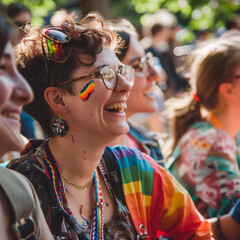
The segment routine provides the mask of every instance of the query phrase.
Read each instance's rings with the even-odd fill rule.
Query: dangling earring
[[[53,133],[57,135],[62,137],[66,135],[66,133],[69,129],[68,125],[66,123],[63,118],[63,117],[59,116],[61,115],[57,115],[55,116],[54,116],[51,122],[50,126],[52,130]],[[64,115],[67,113],[63,112],[63,116]]]

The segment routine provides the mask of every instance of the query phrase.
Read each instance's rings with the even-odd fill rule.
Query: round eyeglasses
[[[144,73],[145,76],[148,76],[149,74],[149,69],[151,65],[153,68],[154,63],[153,60],[153,56],[151,52],[147,52],[149,53],[146,53],[146,55],[140,58],[140,62],[137,64],[133,66],[132,66],[136,71],[140,71]]]
[[[126,79],[131,86],[133,86],[135,79],[135,72],[133,68],[131,66],[127,65],[123,65],[119,70],[115,70],[113,67],[109,66],[105,66],[101,69],[88,75],[79,77],[75,79],[71,79],[65,82],[63,82],[57,85],[58,86],[62,86],[85,78],[92,77],[97,77],[101,76],[102,79],[104,84],[107,89],[112,90],[117,86],[118,81],[118,77],[117,75],[119,74]]]

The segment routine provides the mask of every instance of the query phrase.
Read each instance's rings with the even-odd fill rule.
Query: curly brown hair
[[[51,120],[54,114],[45,99],[44,94],[45,89],[51,85],[56,86],[59,84],[68,80],[76,69],[82,66],[90,66],[94,64],[97,58],[97,54],[100,53],[105,46],[110,46],[113,50],[117,50],[119,43],[115,33],[111,31],[106,27],[105,28],[106,22],[99,13],[89,13],[86,17],[81,20],[80,24],[74,22],[74,17],[69,14],[67,21],[70,27],[69,32],[71,39],[68,43],[64,44],[64,50],[67,54],[66,60],[62,63],[57,63],[53,61],[47,56],[47,65],[48,73],[47,73],[44,61],[44,56],[42,46],[44,46],[45,52],[48,53],[46,45],[46,40],[41,33],[40,29],[38,28],[29,29],[29,33],[17,47],[16,52],[18,69],[32,87],[35,96],[34,101],[24,107],[25,111],[39,122],[43,130],[48,137],[53,136],[50,126]],[[73,95],[72,84],[68,84],[60,87],[62,91]]]

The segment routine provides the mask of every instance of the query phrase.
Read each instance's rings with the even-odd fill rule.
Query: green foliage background
[[[32,14],[32,24],[35,26],[42,26],[44,23],[43,17],[46,17],[49,13],[51,11],[55,9],[56,9],[58,4],[62,4],[65,0],[16,0],[2,0],[3,3],[7,5],[8,4],[16,2],[21,3],[26,6],[31,10]]]
[[[224,25],[224,22],[232,16],[240,12],[240,0],[110,0],[110,7],[109,11],[112,18],[119,17],[124,17],[131,21],[136,27],[146,24],[147,18],[150,14],[155,12],[161,8],[166,8],[177,16],[179,23],[186,26],[191,30],[203,30],[210,29],[215,30]],[[18,0],[18,2],[22,3],[30,8],[33,14],[33,25],[43,25],[43,17],[46,17],[51,11],[55,10],[60,6],[62,6],[70,0]],[[3,3],[8,4],[17,0],[2,0]],[[99,0],[95,10],[99,10],[96,8],[101,4],[101,0]],[[82,2],[87,0],[78,0]]]

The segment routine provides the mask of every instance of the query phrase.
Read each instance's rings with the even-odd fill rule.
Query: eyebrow
[[[132,59],[131,60],[129,63],[130,64],[132,64],[136,62],[137,61],[141,61],[141,57],[136,57]]]

